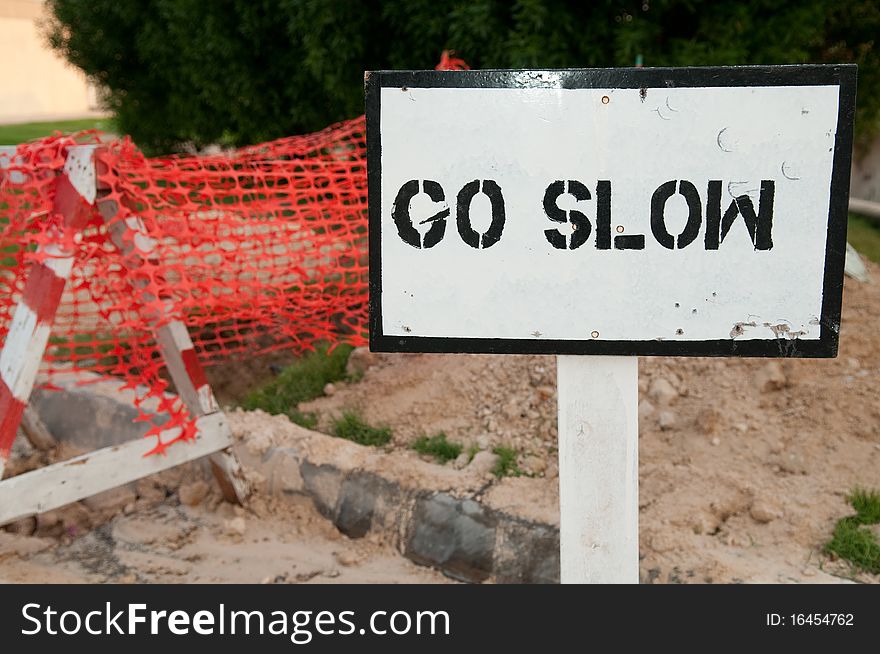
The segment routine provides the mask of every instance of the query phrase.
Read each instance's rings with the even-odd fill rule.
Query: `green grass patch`
[[[274,415],[285,415],[294,422],[308,428],[315,428],[317,420],[314,414],[300,411],[297,407],[299,403],[313,399],[322,395],[325,384],[338,381],[346,377],[346,364],[353,347],[346,345],[339,345],[330,353],[327,345],[321,345],[315,350],[304,355],[292,364],[284,368],[276,378],[247,395],[242,402],[242,407],[249,410],[260,409]]]
[[[296,408],[292,408],[284,413],[291,421],[307,429],[316,429],[318,424],[318,416],[313,412],[303,412]]]
[[[880,262],[880,227],[866,218],[855,214],[849,214],[847,237],[849,242],[860,254],[874,262]]]
[[[94,118],[90,119],[0,125],[0,144],[7,145],[14,145],[51,135],[57,130],[65,134],[86,130],[95,129],[111,133],[115,128],[111,119]]]
[[[507,476],[519,476],[523,475],[523,471],[517,466],[517,452],[512,448],[502,446],[498,446],[492,449],[493,454],[498,455],[498,460],[493,468],[492,472],[496,477],[501,478]]]
[[[463,446],[457,443],[448,441],[446,434],[442,432],[430,437],[426,435],[419,438],[413,443],[412,448],[420,454],[432,456],[438,462],[442,464],[455,459],[463,452]]]
[[[846,498],[856,511],[856,515],[844,517],[837,522],[831,539],[825,547],[826,552],[847,561],[856,567],[873,574],[880,574],[880,544],[875,533],[867,526],[880,524],[880,492],[856,489]]]
[[[390,427],[374,427],[370,425],[357,413],[353,411],[345,411],[342,416],[334,421],[333,430],[335,436],[349,440],[362,445],[375,446],[381,446],[386,444],[391,440],[392,434]]]

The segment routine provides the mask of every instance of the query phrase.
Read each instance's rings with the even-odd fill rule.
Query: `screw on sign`
[[[849,64],[747,67],[538,71],[385,71],[366,74],[370,252],[370,344],[377,351],[558,354],[561,579],[565,582],[638,582],[638,485],[637,356],[698,356],[833,357],[838,353],[856,72]]]

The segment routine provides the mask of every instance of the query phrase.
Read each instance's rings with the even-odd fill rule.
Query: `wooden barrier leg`
[[[178,320],[173,320],[155,331],[158,345],[179,395],[194,416],[204,416],[221,412],[208,383],[185,324]],[[227,500],[243,503],[249,494],[249,489],[238,460],[230,447],[211,455],[210,460],[216,477]]]
[[[0,526],[25,517],[55,509],[90,496],[211,454],[230,444],[223,414],[218,413],[196,419],[197,435],[194,442],[169,448],[165,454],[146,456],[154,446],[151,439],[139,438],[91,452],[57,463],[9,478],[0,482]],[[182,430],[178,427],[164,431],[161,436],[165,441],[178,436]]]
[[[27,295],[33,296],[33,288],[44,288],[39,280],[40,276],[39,271],[33,270],[25,285],[25,297],[16,309],[10,326],[10,330],[0,352],[0,478],[2,478],[5,467],[35,381],[40,362],[48,342],[51,320],[51,316],[44,316],[41,320],[37,312],[28,304]]]
[[[47,245],[41,252],[46,255],[44,260],[33,264],[28,274],[21,300],[14,313],[0,356],[0,474],[1,478],[26,407],[47,345],[53,320],[72,269],[74,258],[73,253],[63,251],[57,245]],[[65,228],[77,233],[87,221],[96,198],[95,176],[93,163],[94,147],[84,146],[70,152],[63,170],[57,179],[53,210],[62,215]]]
[[[222,413],[205,376],[185,324],[178,319],[166,320],[171,313],[171,304],[166,304],[165,314],[152,317],[159,326],[154,331],[158,346],[179,396],[194,417],[208,416]],[[132,216],[124,221],[113,220],[119,209],[113,200],[99,200],[98,205],[114,243],[123,253],[126,265],[135,270],[142,255],[148,256],[156,243],[149,236],[142,221]],[[211,455],[212,469],[227,500],[244,503],[250,492],[240,464],[231,447]],[[228,425],[223,420],[222,427],[228,431]],[[153,301],[158,298],[146,298]]]

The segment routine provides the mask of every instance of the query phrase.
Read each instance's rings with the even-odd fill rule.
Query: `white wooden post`
[[[639,583],[638,548],[638,358],[621,356],[567,356],[557,356],[558,412],[558,439],[560,506],[561,583]]]

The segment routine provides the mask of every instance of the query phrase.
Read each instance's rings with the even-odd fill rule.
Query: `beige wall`
[[[49,48],[38,28],[38,21],[44,18],[43,0],[0,0],[0,60],[3,64],[3,78],[0,90],[0,123],[58,119],[93,115],[97,108],[96,95],[83,74],[60,58]]]

